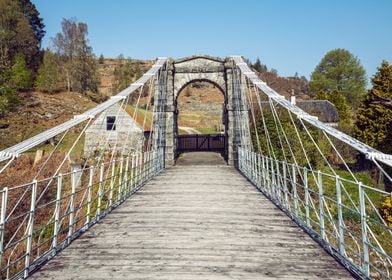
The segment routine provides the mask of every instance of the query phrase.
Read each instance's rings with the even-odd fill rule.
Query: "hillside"
[[[222,113],[224,98],[220,90],[211,84],[204,82],[198,82],[190,85],[181,91],[177,100],[179,114],[178,117],[178,124],[180,128],[180,133],[187,129],[181,129],[182,127],[187,128],[193,128],[202,133],[215,133],[222,130]]]
[[[0,149],[4,149],[21,141],[35,135],[40,132],[50,128],[70,119],[75,115],[83,112],[93,107],[107,97],[113,95],[114,69],[121,64],[121,60],[117,59],[105,58],[103,62],[98,64],[98,71],[100,78],[100,83],[99,92],[101,97],[94,101],[89,98],[77,93],[60,92],[55,94],[47,94],[36,91],[21,94],[22,103],[15,111],[7,113],[4,117],[0,119]],[[222,112],[223,96],[221,92],[211,84],[207,83],[194,83],[183,90],[180,94],[178,100],[178,108],[179,112],[178,121],[179,126],[195,128],[202,133],[214,133],[222,130]],[[275,71],[262,71],[259,76],[279,93],[287,97],[291,95],[292,88],[299,99],[310,99],[307,80],[302,78],[290,77],[279,77]],[[132,60],[132,64],[137,64],[143,73],[147,71],[154,61]],[[140,102],[142,107],[146,103],[147,97],[143,97]],[[140,121],[144,119],[143,114],[137,117]]]
[[[83,112],[97,105],[92,99],[101,102],[108,96],[112,96],[113,76],[113,70],[121,63],[119,59],[104,59],[104,62],[98,64],[98,71],[100,78],[99,94],[93,98],[84,96],[78,93],[62,91],[54,94],[49,94],[37,91],[20,94],[21,105],[14,111],[9,112],[0,119],[0,150],[6,148],[35,135],[45,130],[53,127],[72,118],[73,116]],[[147,71],[151,66],[153,62],[151,61],[133,60],[132,63],[137,63],[143,72]]]
[[[114,75],[113,75],[115,68],[121,65],[122,61],[121,59],[105,58],[102,63],[98,63],[98,73],[100,77],[100,85],[98,89],[100,93],[106,96],[110,96],[113,95],[113,91]],[[154,61],[144,60],[132,60],[131,63],[133,64],[137,64],[142,72],[147,72],[149,68],[153,65]]]
[[[35,91],[30,93],[23,94],[22,99],[22,105],[15,111],[7,113],[4,117],[0,119],[0,150],[6,148],[35,135],[45,130],[53,127],[70,119],[75,115],[83,112],[95,106],[97,104],[88,98],[77,93],[72,93],[64,92],[53,94],[47,94]]]

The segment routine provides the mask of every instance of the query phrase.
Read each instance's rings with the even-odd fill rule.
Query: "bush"
[[[18,95],[15,89],[5,86],[0,86],[0,116],[13,109],[18,105],[20,104],[20,100]]]
[[[31,86],[31,74],[29,69],[28,68],[24,57],[23,54],[17,54],[15,58],[14,63],[10,70],[10,85],[14,88],[18,89],[19,90],[26,90],[30,88]]]
[[[58,88],[59,76],[59,67],[58,67],[55,54],[52,53],[48,50],[46,50],[44,54],[43,62],[40,67],[38,71],[38,77],[37,75],[36,85],[37,89],[50,93],[53,93]]]
[[[389,227],[392,227],[392,199],[391,197],[387,197],[383,203],[381,205],[379,210],[381,215]]]

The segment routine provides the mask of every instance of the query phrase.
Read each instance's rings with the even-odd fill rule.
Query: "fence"
[[[391,197],[392,194],[363,184],[342,178],[337,174],[331,175],[318,170],[313,170],[293,164],[273,159],[239,147],[239,170],[261,191],[292,218],[334,256],[340,260],[348,269],[364,278],[390,279],[391,275],[392,261],[391,257],[392,249],[392,230],[380,215],[379,207],[386,197]]]
[[[144,183],[157,174],[164,168],[164,156],[163,149],[135,154],[130,157],[113,160],[102,164],[83,168],[42,180],[34,181],[29,184],[7,188],[0,191],[1,200],[0,229],[1,279],[16,279],[26,277],[43,263],[54,256],[74,239],[87,230],[141,187]]]

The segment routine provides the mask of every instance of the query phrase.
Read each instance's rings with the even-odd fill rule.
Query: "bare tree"
[[[96,71],[97,63],[91,48],[88,44],[87,36],[88,34],[88,27],[86,23],[78,22],[74,19],[63,19],[62,24],[62,33],[58,33],[52,41],[55,49],[60,59],[63,71],[65,83],[68,91],[74,90],[75,91],[79,91],[83,93],[89,90],[95,92],[97,91],[98,85],[98,80]]]

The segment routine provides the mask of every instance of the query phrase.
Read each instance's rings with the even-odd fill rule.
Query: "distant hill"
[[[52,94],[47,94],[35,91],[23,94],[22,103],[15,111],[7,113],[4,117],[0,119],[0,150],[6,148],[46,130],[62,123],[74,117],[73,116],[83,112],[97,105],[97,104],[86,97],[74,92],[63,92]]]
[[[267,70],[266,65],[257,71],[255,68],[254,70],[259,73],[259,77],[264,81],[272,88],[280,94],[287,98],[292,95],[292,91],[296,95],[298,99],[307,100],[311,99],[309,88],[309,83],[307,79],[303,76],[301,77],[297,76],[291,77],[283,77],[279,76],[276,70]]]
[[[111,96],[113,93],[113,89],[114,75],[113,75],[115,68],[121,64],[122,60],[117,58],[106,58],[98,64],[98,72],[100,77],[100,81],[99,92],[106,96]],[[154,63],[154,61],[148,60],[133,60],[132,58],[131,62],[139,65],[139,67],[143,73],[148,71]]]

